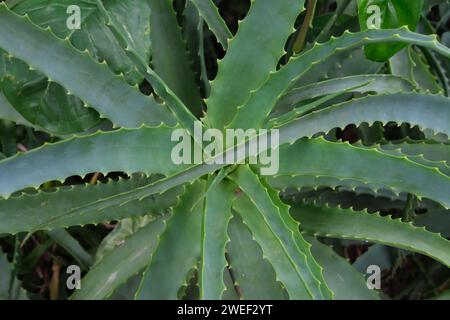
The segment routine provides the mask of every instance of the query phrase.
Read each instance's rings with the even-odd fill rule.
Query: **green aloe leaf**
[[[232,37],[232,33],[228,28],[225,22],[220,15],[218,9],[212,0],[189,0],[196,6],[198,10],[200,15],[206,22],[211,30],[215,35],[218,41],[221,45],[224,50],[226,50],[228,46],[228,42]]]
[[[194,178],[218,169],[223,165],[210,166],[208,165],[201,165],[195,166],[183,173],[183,168],[176,167],[175,165],[169,163],[165,160],[162,160],[158,163],[165,163],[164,168],[154,168],[155,171],[170,174],[179,173],[173,178],[169,178],[157,186],[153,185],[140,189],[135,192],[115,198],[113,201],[126,202],[122,199],[131,197],[134,199],[151,194],[149,190],[160,190],[155,192],[160,192],[166,190],[169,186],[173,187],[180,183],[184,183],[189,181]],[[280,133],[281,143],[294,142],[300,137],[305,136],[311,136],[317,132],[317,127],[324,127],[323,125],[317,126],[317,120],[326,124],[324,131],[327,131],[337,126],[345,126],[348,122],[349,116],[342,117],[343,123],[336,122],[341,118],[330,112],[328,118],[324,116],[318,118],[313,114],[302,118],[295,122],[281,128]],[[64,173],[61,172],[56,175],[47,175],[46,171],[35,172],[35,186],[46,181],[53,179],[62,179],[69,175],[99,171],[99,166],[88,171],[79,172],[79,170],[67,172],[67,168],[64,168]],[[380,120],[379,117],[385,117],[386,120],[393,119],[402,122],[400,118],[404,118],[407,114],[400,112],[400,105],[395,109],[389,108],[389,112],[396,114],[402,114],[398,120],[395,116],[391,117],[387,116],[386,110],[382,111],[375,108],[370,104],[366,103],[361,103],[359,109],[367,107],[367,112],[375,112],[374,120]],[[442,128],[446,127],[446,122],[445,118],[441,117],[437,119],[432,115],[435,113],[431,113],[419,120],[424,122],[423,126],[439,127],[439,123],[442,122]],[[445,98],[433,97],[424,96],[424,99],[429,99],[427,108],[428,112],[432,108],[446,108]],[[169,128],[165,128],[165,134],[161,136],[161,146],[165,146],[166,154],[160,159],[168,159],[170,154],[171,146],[167,144],[170,132]],[[30,154],[17,158],[16,161],[7,160],[0,164],[7,168],[12,166],[19,165],[22,161],[26,161],[27,157],[33,155],[33,152],[28,153]],[[417,96],[411,95],[412,96],[405,95],[402,100],[405,107],[409,105],[406,103],[405,98],[411,98],[411,105],[418,108],[417,114],[420,114],[420,101]],[[15,186],[5,186],[6,195],[21,188],[29,186],[29,184],[19,184]],[[61,143],[54,146],[55,150],[63,150],[66,143]],[[127,168],[127,172],[135,170],[147,172],[141,168],[133,167]],[[366,99],[386,99],[384,95],[379,97],[369,97]],[[134,134],[139,135],[139,132],[151,132],[150,128],[142,131],[137,130]],[[41,157],[42,151],[34,151],[37,158]],[[120,133],[111,133],[111,135],[117,134],[118,138],[122,133],[125,139],[124,131]],[[149,139],[156,144],[160,143],[155,139]],[[5,170],[3,174],[9,174],[10,170]],[[83,139],[93,139],[93,137],[86,137]],[[46,174],[45,177],[38,177],[42,174]],[[415,123],[416,121],[412,121],[405,119],[409,122]],[[244,148],[244,144],[237,148]],[[114,170],[114,168],[109,169],[107,167],[106,170]],[[438,192],[437,198],[441,199]],[[326,113],[331,110],[325,109]],[[167,166],[167,171],[163,170]],[[254,139],[248,143],[254,142]],[[72,142],[74,145],[78,142]],[[410,116],[414,116],[413,112]],[[345,108],[340,109],[345,111]],[[70,140],[67,144],[70,145]],[[122,168],[117,169],[125,170]]]
[[[18,124],[29,126],[33,126],[33,124],[29,123],[21,114],[16,111],[12,105],[11,105],[2,92],[0,92],[0,119],[6,120],[14,122]]]
[[[225,258],[225,247],[228,240],[227,228],[231,217],[231,204],[234,197],[234,186],[231,182],[223,181],[211,187],[205,199],[202,225],[201,244],[201,256],[199,284],[201,299],[211,299],[220,300],[225,289],[225,285],[222,279],[224,271],[227,265]]]
[[[277,274],[277,278],[281,281],[292,299],[322,299],[331,297],[331,293],[327,287],[322,275],[322,270],[312,256],[310,250],[310,246],[298,232],[298,226],[289,214],[288,207],[281,202],[276,192],[264,185],[263,181],[248,168],[243,166],[238,169],[231,177],[243,191],[247,195],[238,200],[234,207],[249,227],[255,238],[262,248],[264,253],[273,266]]]
[[[449,210],[443,209],[441,206],[436,208],[429,208],[425,214],[418,215],[413,222],[415,226],[421,227],[425,227],[429,231],[440,234],[446,238],[450,238],[450,226],[448,223],[449,214]]]
[[[42,256],[51,246],[55,244],[54,240],[49,238],[44,241],[40,243],[29,252],[25,257],[21,258],[18,262],[18,268],[17,274],[24,275],[28,273],[33,271],[34,268],[38,265],[39,261]],[[87,270],[88,266],[83,264],[83,262],[79,260],[76,261],[79,262],[82,269]]]
[[[354,187],[364,186],[376,190],[386,187],[396,193],[407,192],[435,200],[448,208],[450,204],[448,195],[450,190],[450,178],[442,173],[434,167],[424,165],[411,160],[405,155],[392,155],[381,151],[377,148],[359,147],[344,143],[331,142],[321,138],[316,139],[300,140],[291,146],[285,145],[280,147],[280,159],[278,175],[269,179],[269,183],[280,186],[278,178],[288,177],[282,184],[284,188],[293,187],[300,187],[298,177],[314,177],[313,182],[315,186],[325,184],[319,184],[320,178],[330,178],[341,185],[348,185]],[[309,186],[308,179],[303,186]],[[372,170],[367,170],[368,165]]]
[[[85,107],[83,102],[78,98],[67,93],[65,89],[57,83],[49,81],[45,76],[33,70],[30,70],[28,65],[19,60],[0,52],[0,86],[8,102],[21,117],[15,117],[18,123],[23,123],[40,128],[44,128],[44,130],[53,134],[67,134],[86,131],[96,125],[100,120],[98,113],[93,109]]]
[[[90,108],[85,108],[83,102],[77,97],[70,94],[59,84],[48,80],[46,76],[35,70],[30,70],[26,64],[17,59],[4,54],[0,69],[1,85],[12,105],[30,122],[43,128],[52,133],[63,134],[83,131],[90,128],[99,122],[98,114]],[[49,27],[60,38],[68,38],[75,47],[82,51],[87,49],[93,58],[99,61],[105,60],[113,71],[118,74],[122,73],[128,82],[132,84],[140,83],[143,79],[132,63],[120,49],[120,47],[103,20],[93,1],[45,0],[33,0],[22,2],[13,9],[18,14],[23,15],[27,14],[34,23],[44,28]],[[114,20],[118,21],[127,34],[127,44],[134,47],[141,57],[148,61],[150,54],[149,21],[150,17],[148,5],[143,1],[130,0],[126,2],[113,0],[105,3]],[[76,4],[80,9],[81,17],[80,29],[71,30],[67,26],[68,13],[66,9]],[[123,19],[125,12],[129,19]],[[17,92],[23,93],[17,96]]]
[[[208,111],[207,118],[209,126],[221,129],[231,121],[236,111],[237,107],[244,103],[249,97],[250,92],[259,88],[269,76],[270,73],[275,71],[279,60],[284,52],[283,48],[289,34],[293,32],[294,22],[299,12],[303,7],[305,0],[280,0],[276,1],[254,0],[251,5],[248,15],[240,25],[237,34],[229,43],[229,47],[223,60],[219,61],[217,76],[211,84],[211,94],[207,101]],[[258,63],[247,63],[258,56]],[[269,28],[265,21],[271,21]]]
[[[328,285],[335,295],[333,299],[340,300],[379,300],[379,296],[376,291],[368,289],[364,276],[360,273],[347,261],[336,253],[327,245],[323,244],[313,237],[309,236],[304,238],[313,245],[311,249],[313,255],[324,269],[323,273]]]
[[[121,245],[125,240],[127,238],[139,230],[147,225],[156,219],[153,215],[146,215],[144,216],[139,216],[128,218],[123,219],[119,221],[111,232],[104,238],[97,248],[95,255],[95,259],[94,264],[100,262],[105,256],[111,252],[117,247]],[[175,205],[175,202],[172,204]]]
[[[100,0],[96,0],[97,5],[107,23],[110,29],[121,44],[123,52],[135,63],[138,70],[153,88],[153,89],[164,101],[180,124],[185,127],[197,142],[197,136],[194,130],[194,125],[197,121],[197,119],[175,93],[169,88],[167,84],[155,71],[148,67],[147,62],[139,56],[135,49],[127,44],[126,36],[120,28],[114,21]]]
[[[448,125],[450,119],[450,115],[447,111],[450,99],[439,95],[430,95],[411,93],[399,94],[368,96],[359,99],[355,99],[309,113],[280,127],[280,139],[282,143],[292,142],[302,137],[312,137],[314,134],[322,132],[326,133],[334,128],[344,128],[349,124],[356,124],[367,123],[371,124],[375,122],[387,123],[391,121],[401,124],[406,122],[412,126],[418,125],[422,130],[430,129],[436,133],[443,133],[450,137],[450,129]],[[276,118],[272,120],[276,123]],[[291,136],[294,140],[289,140]]]
[[[199,89],[196,83],[195,76],[192,67],[192,63],[189,59],[186,45],[182,39],[181,29],[178,25],[175,13],[172,7],[172,1],[166,0],[147,0],[151,11],[151,27],[150,36],[153,48],[152,57],[152,64],[155,71],[169,87],[183,102],[194,114],[198,116],[202,115],[202,102]]]
[[[84,273],[80,289],[75,290],[71,299],[376,299],[387,297],[432,297],[443,291],[434,276],[450,265],[450,245],[446,220],[450,207],[450,120],[446,61],[450,58],[446,28],[450,15],[442,0],[419,0],[410,5],[412,16],[405,16],[406,1],[374,0],[338,0],[334,9],[333,1],[320,1],[307,35],[305,50],[292,57],[295,30],[302,22],[305,0],[258,0],[227,3],[213,0],[54,0],[5,0],[0,3],[0,245],[14,261],[10,264],[0,251],[0,298],[26,298],[21,287],[34,288],[36,271],[51,258],[54,268],[49,283],[49,298],[66,298],[70,290],[62,285],[66,279],[61,252],[81,266]],[[418,275],[402,292],[368,291],[362,274],[369,265],[378,263],[396,279],[406,266]],[[367,6],[368,23],[376,3],[386,7],[376,29],[359,30],[358,4]],[[242,129],[247,139],[218,151],[220,142],[230,142],[230,130],[223,139],[217,135],[229,129]],[[72,30],[68,26],[69,4],[81,7],[81,28]],[[406,47],[390,58],[389,64],[369,60],[370,54],[382,55]],[[360,257],[352,266],[346,259],[348,246],[354,246]],[[224,20],[238,27],[234,38]],[[31,299],[47,297],[43,292],[30,294]],[[268,146],[266,131],[272,129]],[[388,213],[404,218],[394,220]],[[208,156],[214,144],[214,155]]]
[[[239,300],[239,295],[235,286],[231,273],[230,269],[227,267],[224,272],[223,281],[224,279],[225,286],[226,288],[223,294],[222,299],[225,300]]]
[[[292,209],[292,214],[301,224],[301,230],[310,234],[347,239],[364,240],[371,242],[379,243],[423,254],[439,261],[448,267],[450,266],[450,242],[439,235],[428,231],[424,228],[419,228],[415,227],[410,223],[403,222],[399,219],[393,219],[390,217],[383,217],[378,214],[369,214],[363,211],[359,212],[355,212],[350,209],[343,209],[324,206],[317,206],[313,204],[297,204]]]
[[[371,75],[379,73],[382,67],[382,63],[370,61],[366,58],[362,47],[357,47],[342,51],[338,51],[331,55],[323,59],[318,61],[313,65],[309,67],[305,73],[304,73],[289,86],[289,88],[301,87],[302,86],[311,85],[317,82],[323,81],[336,78],[340,78],[359,75]]]
[[[70,226],[99,223],[105,221],[119,220],[123,218],[150,214],[156,216],[163,214],[166,210],[177,202],[177,197],[182,192],[182,188],[176,188],[159,195],[125,203],[123,205],[105,209],[86,209],[82,208],[88,203],[93,203],[109,197],[141,187],[155,180],[155,178],[147,178],[142,175],[136,175],[128,180],[111,181],[105,184],[101,183],[94,185],[82,185],[67,187],[51,190],[13,196],[6,200],[0,200],[0,217],[2,221],[0,228],[0,233],[12,233],[33,231],[42,229],[53,230]]]
[[[243,106],[239,108],[235,117],[229,127],[234,128],[259,128],[272,111],[280,97],[284,95],[300,79],[312,69],[314,65],[327,58],[334,55],[338,51],[346,51],[365,44],[387,42],[395,42],[412,43],[418,45],[432,48],[441,54],[446,57],[450,57],[450,49],[439,43],[435,37],[413,33],[403,28],[394,30],[369,30],[364,32],[354,33],[347,32],[339,38],[333,38],[329,42],[322,44],[318,44],[296,57],[290,59],[289,63],[278,71],[271,74],[265,83],[256,91],[252,93],[249,99]]]
[[[415,86],[423,91],[429,91],[434,94],[441,93],[443,89],[440,86],[436,77],[431,72],[430,67],[426,62],[423,56],[412,47],[410,46],[401,51],[392,57],[389,61],[391,72],[392,74],[400,76],[411,81]]]
[[[173,187],[190,181],[196,177],[199,177],[204,174],[213,172],[224,165],[206,165],[202,164],[191,168],[184,172],[181,168],[169,170],[169,172],[180,172],[174,176],[131,192],[125,194],[121,194],[105,201],[100,201],[95,204],[89,204],[98,209],[114,203],[122,203],[143,197],[166,190]],[[317,124],[307,125],[310,121],[314,119],[314,114],[311,118],[305,117],[292,124],[282,127],[280,131],[281,143],[294,142],[300,137],[305,136],[311,136],[317,132]],[[334,127],[342,125],[348,121],[351,123],[351,116],[356,114],[353,112],[350,113],[344,117],[345,121],[341,124],[334,122],[340,118],[330,113],[329,118],[325,117],[320,117],[324,123],[330,123],[328,128],[324,132]],[[428,103],[427,110],[432,107],[431,103],[433,100],[437,108],[446,107],[445,101],[437,97],[432,97]],[[386,113],[388,111],[396,113],[398,110],[390,108],[386,111],[379,112],[369,104],[365,103],[369,110],[389,119]],[[434,126],[441,121],[445,122],[445,118],[440,117],[439,119],[429,119],[429,126]],[[411,104],[420,108],[420,104],[416,96],[411,96]],[[42,183],[49,179],[59,178],[54,177],[39,178],[35,183]],[[441,188],[439,193],[433,197],[442,201],[443,196],[439,196],[446,190]],[[12,188],[9,192],[25,187],[27,185],[23,185]],[[381,96],[379,97],[370,97],[366,99],[385,99]],[[243,149],[245,144],[236,147]],[[168,153],[171,146],[166,146]],[[165,139],[168,141],[168,132]],[[430,99],[426,95],[424,99]],[[422,121],[428,120],[423,117]],[[76,171],[71,174],[78,174]],[[444,122],[441,126],[445,127]],[[99,168],[93,169],[94,172]],[[430,117],[431,113],[426,115]],[[6,160],[6,163],[10,160]]]
[[[15,276],[14,268],[14,264],[9,262],[5,254],[0,249],[0,300],[28,300],[28,298],[25,290],[21,288],[21,283]]]
[[[202,214],[204,207],[202,202],[195,205],[197,198],[205,188],[205,184],[201,182],[197,182],[191,186],[181,198],[179,205],[173,209],[172,217],[168,218],[164,232],[161,234],[157,248],[143,276],[139,290],[136,296],[137,299],[177,299],[180,288],[187,285],[186,280],[189,272],[195,268],[201,253],[201,246]]]
[[[129,173],[142,172],[148,174],[157,174],[170,175],[185,169],[186,165],[177,165],[170,161],[172,150],[176,143],[170,141],[174,128],[161,126],[156,128],[143,127],[139,129],[125,129],[109,132],[100,132],[90,135],[72,138],[52,144],[48,144],[23,154],[19,154],[0,162],[0,181],[9,181],[0,186],[0,195],[6,197],[15,191],[30,187],[39,187],[42,183],[54,180],[62,181],[66,178],[73,175],[84,175],[94,172],[106,173],[116,171],[123,171]],[[39,164],[41,170],[34,170],[32,164]],[[57,157],[60,161],[54,162]],[[47,163],[52,163],[51,167]]]
[[[297,104],[305,100],[312,99],[327,95],[347,92],[358,93],[372,93],[383,94],[405,92],[413,91],[414,87],[411,82],[400,77],[389,75],[357,75],[347,77],[330,79],[309,85],[300,87],[295,87],[282,97],[277,104],[276,108],[276,112],[279,113],[290,109]]]
[[[424,5],[424,0],[359,0],[358,5],[359,19],[361,30],[376,29],[391,29],[405,26],[414,31],[420,19],[421,12]],[[368,45],[365,48],[366,55],[369,59],[382,62],[387,60],[400,50],[405,47],[405,44],[398,43],[382,44]]]
[[[418,140],[404,139],[400,141],[391,141],[382,143],[380,146],[383,150],[400,150],[404,154],[410,156],[421,156],[426,159],[432,161],[439,161],[444,164],[450,165],[450,143],[444,143],[438,142],[431,140]]]
[[[142,76],[138,73],[133,63],[121,50],[121,46],[108,27],[105,20],[96,5],[95,0],[27,0],[12,8],[14,12],[20,15],[27,15],[37,25],[44,28],[50,27],[56,36],[60,38],[68,38],[73,45],[81,51],[87,49],[94,59],[100,61],[105,60],[113,71],[118,74],[122,74],[130,84],[138,84],[143,80]],[[107,0],[104,4],[114,22],[120,25],[121,31],[127,35],[126,40],[127,45],[134,48],[141,58],[148,61],[151,55],[150,22],[150,9],[146,1],[134,0],[125,1],[117,0]],[[70,15],[67,11],[72,4],[80,7],[80,29],[68,29],[67,22]]]
[[[78,240],[73,237],[66,229],[60,228],[47,232],[50,238],[67,251],[71,255],[86,269],[87,269],[93,264],[93,260],[92,255],[87,252],[81,245]]]
[[[172,116],[166,108],[156,102],[152,97],[148,97],[140,93],[137,87],[132,87],[125,82],[122,77],[115,75],[105,63],[98,63],[86,52],[81,52],[71,45],[70,41],[58,39],[50,30],[43,30],[33,24],[29,18],[19,16],[9,10],[4,4],[0,4],[0,47],[12,55],[22,60],[37,70],[43,73],[52,81],[56,82],[64,87],[87,104],[97,110],[101,116],[110,119],[116,126],[138,127],[142,124],[158,125],[162,122],[173,124]],[[128,110],[124,114],[123,110]]]
[[[192,1],[187,1],[183,13],[184,20],[183,27],[183,35],[187,45],[189,55],[191,60],[199,82],[202,94],[202,96],[209,96],[210,90],[210,83],[208,77],[208,72],[206,64],[206,56],[205,52],[206,47],[204,38],[206,34],[204,29],[205,23]]]
[[[150,223],[125,239],[123,243],[108,254],[98,263],[94,265],[86,276],[81,279],[81,289],[75,291],[71,298],[77,300],[100,299],[108,298],[118,288],[130,278],[143,270],[148,263],[150,258],[154,253],[158,245],[159,237],[165,228],[164,219],[160,218]]]
[[[227,254],[231,273],[234,280],[234,284],[239,290],[241,299],[250,300],[261,300],[266,299],[281,300],[287,298],[287,294],[283,288],[282,284],[277,281],[275,272],[271,264],[265,257],[261,248],[253,238],[252,233],[244,223],[239,215],[235,213],[228,227],[228,232],[230,240],[227,246]]]

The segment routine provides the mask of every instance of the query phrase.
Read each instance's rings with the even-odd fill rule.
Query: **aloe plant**
[[[409,30],[404,21],[387,21],[378,29],[359,28],[368,1],[359,2],[359,11],[354,1],[339,1],[336,11],[319,12],[331,2],[311,0],[305,15],[306,0],[254,0],[236,32],[231,32],[214,1],[120,0],[26,0],[0,2],[0,110],[3,158],[0,162],[0,235],[16,243],[11,265],[6,256],[0,255],[0,285],[0,298],[23,297],[19,274],[54,242],[64,249],[84,271],[79,288],[71,292],[71,299],[102,299],[118,297],[141,299],[379,299],[386,296],[365,286],[364,273],[345,259],[339,249],[347,238],[357,244],[376,243],[356,261],[369,260],[372,247],[397,248],[416,257],[427,256],[438,266],[450,267],[450,243],[445,232],[449,217],[436,229],[436,213],[450,210],[450,151],[449,48],[440,42],[433,25],[425,17],[429,4],[417,12],[410,27],[420,24],[428,32]],[[276,175],[263,175],[261,163],[248,163],[246,153],[262,136],[257,133],[213,156],[213,160],[232,154],[244,155],[234,163],[174,163],[171,156],[177,144],[171,137],[176,129],[186,129],[195,148],[204,149],[208,144],[195,138],[195,124],[204,130],[278,129],[279,143],[258,148],[258,153],[269,151],[279,153],[279,166]],[[107,222],[116,222],[113,230],[88,251],[74,231]],[[27,128],[26,135],[34,139],[31,150],[15,154],[16,128]],[[47,240],[25,263],[19,248],[36,235]],[[68,5],[78,5],[81,11],[80,29],[67,29]],[[207,50],[224,51],[224,57],[217,62],[217,75]],[[400,137],[392,138],[387,134],[394,123],[400,126]],[[344,138],[350,125],[356,126],[356,141]],[[46,133],[42,142],[34,133]]]

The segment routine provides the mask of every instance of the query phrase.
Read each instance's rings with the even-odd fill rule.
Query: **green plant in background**
[[[378,29],[382,29],[395,28],[407,25],[410,30],[415,30],[419,22],[423,6],[424,6],[424,0],[416,0],[412,1],[398,0],[391,1],[379,0],[360,0],[358,3],[359,20],[362,30],[368,30],[371,23],[371,19],[379,19],[379,24]],[[365,49],[366,56],[371,60],[383,62],[392,57],[392,56],[403,48],[407,46],[407,44],[398,43],[398,44],[389,43],[389,44],[368,45]],[[375,20],[375,26],[371,26],[371,28],[377,28]]]
[[[3,159],[0,163],[0,234],[10,257],[0,254],[0,298],[40,297],[28,284],[35,281],[28,276],[55,243],[66,252],[60,257],[52,257],[54,269],[48,287],[49,298],[67,298],[64,271],[54,271],[72,261],[83,269],[81,288],[70,294],[72,299],[136,298],[141,299],[346,299],[371,299],[388,298],[382,291],[368,290],[364,276],[369,265],[377,265],[394,277],[406,259],[412,259],[421,273],[414,287],[404,289],[408,297],[432,297],[446,294],[450,253],[449,230],[450,186],[450,135],[449,64],[450,50],[435,35],[449,20],[447,3],[420,1],[412,12],[409,1],[337,1],[336,9],[331,9],[332,0],[310,1],[305,14],[305,0],[255,0],[233,35],[212,0],[107,0],[25,0],[0,3],[0,128]],[[205,129],[279,129],[279,172],[273,176],[261,176],[259,165],[174,164],[171,160],[173,130],[183,128],[193,135],[194,122],[200,120]],[[380,29],[369,29],[366,23],[368,5],[380,5],[382,14]],[[69,29],[66,23],[70,4],[80,7],[80,29]],[[349,245],[367,249],[367,243],[375,243],[352,264],[346,260]],[[251,135],[244,143],[233,145],[225,154],[244,151],[259,138]],[[436,22],[426,18],[432,4],[441,19]],[[225,51],[214,76],[216,52]],[[114,229],[107,234],[91,226],[99,224]],[[427,264],[445,276],[443,280],[427,269]],[[33,241],[32,250],[20,250]],[[15,154],[17,145],[27,152]]]

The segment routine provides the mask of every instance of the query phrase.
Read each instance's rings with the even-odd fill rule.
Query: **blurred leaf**
[[[80,244],[66,229],[61,228],[59,229],[55,229],[48,232],[48,235],[59,245],[63,248],[71,255],[82,265],[84,269],[88,269],[92,265],[93,261],[92,257]]]
[[[376,29],[392,29],[401,27],[407,25],[410,30],[414,31],[419,21],[422,10],[424,4],[424,0],[358,0],[358,6],[359,18],[361,30]],[[406,44],[394,43],[384,44],[372,44],[365,46],[365,54],[370,60],[382,62],[387,60],[400,50],[405,47]]]

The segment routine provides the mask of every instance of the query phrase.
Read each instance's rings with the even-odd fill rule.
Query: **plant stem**
[[[303,49],[305,45],[306,36],[309,28],[312,24],[316,8],[317,2],[317,0],[309,0],[307,6],[305,17],[303,23],[295,41],[293,47],[293,52],[296,54],[300,53]]]
[[[403,213],[403,221],[405,222],[409,222],[413,220],[415,216],[416,203],[416,199],[417,199],[414,195],[410,194],[408,194],[406,204]]]

